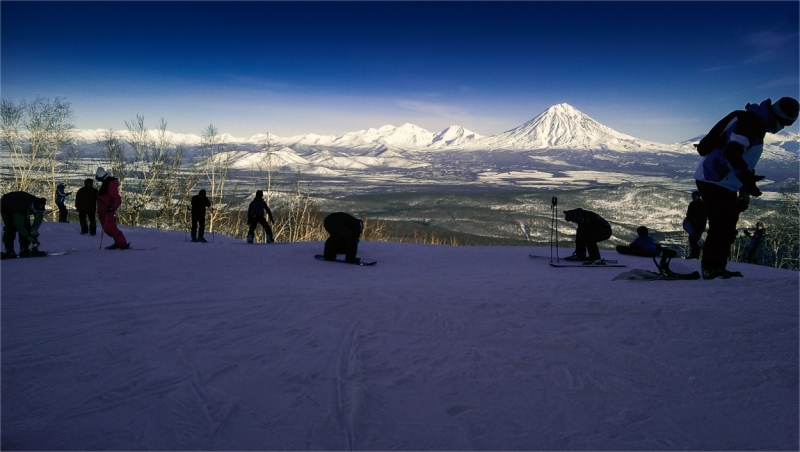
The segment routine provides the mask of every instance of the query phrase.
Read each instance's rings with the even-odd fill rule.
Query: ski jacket
[[[649,236],[643,237],[638,237],[631,243],[630,248],[634,249],[640,253],[656,255],[657,253],[657,249],[656,244],[653,238]]]
[[[58,184],[55,195],[56,199],[56,204],[59,205],[64,205],[66,197],[67,196],[71,194],[72,193],[67,193],[65,192],[65,188],[63,184]]]
[[[752,233],[746,234],[750,239],[750,240],[746,248],[749,252],[750,251],[757,249],[760,244],[762,239],[764,235],[765,229],[756,229],[756,231]]]
[[[21,191],[17,191],[4,194],[0,199],[0,213],[7,215],[22,214],[27,215],[35,213],[31,207],[33,203],[41,199],[29,193]]]
[[[363,231],[363,222],[359,219],[349,214],[342,212],[338,212],[328,215],[324,220],[324,226],[330,233],[347,231],[350,238],[358,239]]]
[[[76,192],[75,203],[75,207],[79,212],[91,214],[96,212],[98,196],[98,190],[93,187],[90,179],[90,183],[81,188]]]
[[[251,221],[260,217],[268,216],[270,222],[274,222],[273,216],[266,202],[261,198],[257,198],[250,203],[248,207],[248,219]]]
[[[709,137],[713,144],[712,149],[700,162],[695,172],[695,179],[719,185],[731,191],[738,191],[743,185],[736,173],[754,169],[763,152],[763,142],[771,116],[769,109],[772,101],[768,99],[760,104],[748,104],[745,109],[732,112],[717,124],[710,133],[714,134],[721,128],[721,134]]]
[[[108,207],[115,211],[121,206],[121,197],[119,193],[119,189],[120,183],[118,179],[113,177],[103,180],[99,193],[97,201],[97,209],[104,214],[107,210]]]
[[[687,209],[686,218],[694,231],[704,231],[707,220],[707,214],[702,200],[698,200],[690,202]]]
[[[211,208],[210,200],[204,195],[197,194],[191,198],[191,209],[193,217],[204,217],[206,212],[206,208]]]

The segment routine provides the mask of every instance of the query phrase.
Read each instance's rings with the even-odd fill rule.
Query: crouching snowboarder
[[[359,264],[361,259],[356,257],[358,245],[363,228],[363,221],[349,214],[342,212],[337,212],[329,215],[325,218],[323,224],[325,229],[331,236],[325,241],[323,256],[325,260],[335,260],[338,254],[345,254],[345,259],[346,263]]]
[[[46,252],[38,250],[39,243],[38,238],[38,229],[42,222],[46,203],[46,198],[37,197],[29,193],[21,191],[6,193],[0,200],[0,212],[4,226],[2,237],[5,251],[2,255],[2,259],[18,257],[14,250],[14,239],[19,233],[20,257],[28,257],[45,256]],[[34,215],[34,223],[30,223],[30,215]],[[32,243],[33,249],[27,249]]]
[[[609,239],[612,234],[611,227],[607,221],[599,215],[593,212],[578,208],[564,212],[566,221],[576,223],[577,227],[576,236],[575,240],[576,244],[575,252],[572,256],[565,258],[565,260],[574,261],[587,261],[588,263],[601,264],[603,263],[597,243]]]

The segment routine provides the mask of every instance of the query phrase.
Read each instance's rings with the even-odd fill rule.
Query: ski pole
[[[101,228],[100,243],[98,249],[99,250],[103,249],[102,248],[102,244],[104,233],[104,229],[105,217],[104,220],[101,224]]]

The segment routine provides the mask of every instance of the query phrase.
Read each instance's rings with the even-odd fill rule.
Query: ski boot
[[[254,236],[252,235],[248,235],[246,241],[251,244],[254,243]]]

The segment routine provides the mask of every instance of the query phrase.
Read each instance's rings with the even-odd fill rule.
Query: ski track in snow
[[[261,247],[229,246],[231,240],[217,235],[215,244],[183,243],[183,233],[122,227],[131,243],[158,249],[138,252],[96,250],[97,238],[79,237],[76,224],[45,223],[41,229],[42,249],[79,249],[66,255],[2,263],[2,448],[61,450],[320,450],[547,450],[798,449],[798,273],[732,263],[746,278],[723,281],[611,281],[619,272],[652,267],[652,261],[602,250],[604,257],[617,258],[629,268],[553,269],[546,259],[530,260],[528,254],[548,255],[550,249],[521,247],[457,247],[361,242],[359,256],[380,261],[375,267],[331,265],[312,259],[323,248],[320,242]],[[698,261],[675,261],[675,268],[698,269]]]

